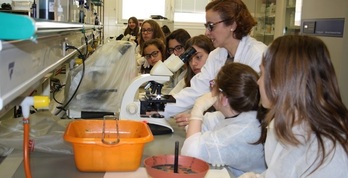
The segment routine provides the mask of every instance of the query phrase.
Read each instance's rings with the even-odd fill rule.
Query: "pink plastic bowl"
[[[150,177],[155,178],[204,178],[209,169],[209,167],[208,163],[200,159],[194,158],[195,157],[184,156],[180,155],[178,159],[179,171],[175,174],[173,170],[163,170],[158,168],[158,167],[162,167],[164,165],[174,165],[174,155],[157,155],[159,156],[155,156],[149,157],[144,160],[144,164],[147,172]],[[185,170],[190,170],[186,173]]]

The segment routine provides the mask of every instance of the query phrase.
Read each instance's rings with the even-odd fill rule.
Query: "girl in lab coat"
[[[254,70],[258,72],[261,61],[262,55],[267,46],[261,42],[260,42],[249,36],[250,31],[256,24],[256,22],[244,3],[240,0],[225,0],[221,1],[215,0],[207,4],[206,9],[206,34],[212,41],[216,49],[210,53],[207,60],[200,73],[194,76],[191,81],[191,86],[185,88],[173,96],[176,100],[176,103],[168,103],[165,108],[165,112],[161,113],[163,115],[167,118],[190,109],[193,105],[195,100],[197,98],[205,93],[209,92],[209,81],[214,79],[221,67],[225,65],[225,63],[231,61],[242,63],[251,66]]]
[[[200,72],[201,72],[201,69],[206,62],[207,59],[210,52],[215,49],[212,42],[207,36],[203,35],[199,35],[191,38],[187,41],[184,48],[188,49],[192,47],[196,50],[196,52],[186,64],[186,70],[184,78],[180,80],[178,84],[175,87],[170,93],[172,95],[177,93],[183,89],[183,88],[191,86],[190,85],[190,81],[193,77],[195,75]]]
[[[258,177],[273,178],[286,177],[297,178],[308,177],[318,178],[327,177],[342,178],[348,176],[348,110],[342,102],[336,75],[327,47],[321,40],[315,37],[303,36],[283,36],[274,40],[268,49],[263,58],[261,66],[261,75],[258,82],[261,95],[261,102],[263,106],[269,109],[263,124],[267,130],[267,135],[265,143],[265,154],[266,162],[268,167],[266,171],[260,175],[253,173],[247,173],[241,176],[244,178],[254,178]]]
[[[156,21],[152,20],[147,20],[143,22],[141,28],[141,33],[139,41],[139,44],[136,49],[136,59],[139,66],[141,66],[141,68],[150,68],[150,66],[147,62],[142,56],[143,51],[142,51],[144,43],[145,42],[151,39],[155,39],[156,38],[162,40],[163,44],[165,41],[165,37],[163,31],[162,31],[160,26]],[[165,55],[167,54],[163,53],[164,57],[166,57]]]
[[[184,52],[186,48],[185,47],[186,42],[191,38],[190,34],[184,29],[177,29],[170,33],[166,38],[166,44],[168,55],[175,54],[176,56],[180,56]]]
[[[222,67],[216,78],[210,82],[212,92],[207,93],[197,99],[191,113],[189,124],[187,128],[187,134],[181,152],[181,154],[200,158],[214,165],[225,165],[234,176],[238,176],[245,172],[252,171],[260,173],[266,169],[264,158],[263,144],[254,144],[260,136],[261,130],[259,121],[256,117],[260,96],[257,81],[259,77],[257,73],[249,66],[239,63],[231,63]],[[213,105],[216,109],[216,112],[203,114],[205,110]]]
[[[131,17],[128,19],[128,23],[127,27],[124,32],[124,36],[128,35],[128,34],[132,36],[137,37],[139,33],[140,28],[139,25],[138,21],[136,17]]]
[[[117,38],[116,36],[116,40],[133,41],[136,43],[138,43],[137,40],[137,38],[139,35],[140,28],[138,23],[138,19],[135,17],[130,17],[128,20],[127,26],[123,34],[120,34]]]
[[[186,30],[182,29],[177,29],[172,32],[166,37],[166,41],[167,55],[169,56],[174,54],[175,56],[179,56],[184,53],[186,48],[185,47],[186,42],[192,37],[190,35]],[[179,82],[180,80],[184,78],[186,71],[186,67],[184,64],[181,68],[173,73],[173,76],[171,76],[170,81],[168,87],[173,89]]]
[[[142,55],[149,65],[149,67],[147,68],[143,66],[142,65],[140,73],[144,74],[145,73],[150,73],[151,70],[153,65],[155,65],[155,63],[161,60],[163,61],[165,58],[164,59],[165,50],[165,46],[162,40],[155,38],[156,39],[151,39],[143,43]]]
[[[211,40],[205,35],[199,35],[191,38],[186,42],[185,49],[189,49],[191,47],[195,48],[196,52],[186,64],[185,63],[186,67],[185,77],[171,90],[169,94],[173,95],[181,91],[183,88],[191,86],[190,82],[193,77],[200,72],[206,61],[210,52],[214,50],[215,48]],[[188,112],[182,113],[181,112],[181,117],[175,117],[177,118],[176,123],[181,127],[186,126],[188,123],[188,118],[190,117],[189,110]],[[180,119],[183,118],[185,119]]]

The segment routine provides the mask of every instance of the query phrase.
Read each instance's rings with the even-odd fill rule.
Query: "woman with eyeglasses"
[[[215,50],[210,53],[206,63],[203,67],[200,73],[194,76],[191,81],[191,86],[185,88],[178,93],[172,96],[176,99],[176,103],[170,103],[166,105],[165,111],[161,114],[168,118],[182,112],[188,110],[193,106],[194,102],[197,98],[205,93],[209,92],[209,88],[208,81],[213,80],[222,66],[229,62],[238,62],[248,65],[258,72],[261,61],[262,54],[266,50],[267,46],[261,42],[260,42],[249,36],[250,31],[256,24],[256,22],[248,10],[245,4],[240,0],[214,0],[207,4],[206,9],[206,34],[211,40],[216,48]]]
[[[144,42],[142,50],[142,55],[149,65],[149,67],[147,68],[143,66],[142,65],[140,73],[144,74],[146,73],[150,73],[151,70],[153,65],[159,61],[162,60],[162,62],[165,58],[164,59],[165,50],[165,46],[162,40],[155,38],[156,39],[151,39],[147,41]]]
[[[141,32],[139,41],[139,45],[137,47],[136,51],[137,55],[136,57],[138,65],[145,68],[149,68],[150,66],[147,62],[142,56],[143,52],[142,50],[143,48],[143,44],[147,41],[151,39],[160,39],[164,44],[165,40],[165,37],[163,32],[159,24],[155,21],[150,19],[143,22],[141,28]],[[165,53],[163,53],[165,59]]]
[[[229,63],[222,67],[215,79],[208,82],[211,92],[205,94],[197,99],[191,112],[191,116],[189,122],[186,132],[186,139],[181,150],[181,154],[196,157],[204,160],[211,164],[216,165],[225,166],[233,176],[237,177],[246,172],[253,170],[253,172],[262,173],[266,168],[264,158],[263,144],[253,144],[259,139],[261,131],[259,120],[257,118],[257,113],[260,97],[257,81],[259,77],[257,73],[250,66],[239,63]],[[203,114],[205,110],[213,105],[217,111]]]
[[[342,101],[336,74],[328,49],[324,42],[318,38],[309,36],[293,35],[288,35],[277,38],[273,41],[265,53],[260,67],[261,71],[261,75],[258,81],[262,105],[269,110],[262,123],[263,128],[266,133],[267,137],[261,137],[260,140],[265,140],[265,154],[266,162],[268,167],[266,171],[260,175],[253,173],[247,173],[241,176],[244,178],[255,178],[259,177],[272,178],[286,177],[297,178],[324,178],[322,177],[342,178],[348,176],[348,110]]]

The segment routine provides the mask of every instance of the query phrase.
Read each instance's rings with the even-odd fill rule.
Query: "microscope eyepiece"
[[[181,62],[186,63],[196,52],[195,48],[191,47],[187,49],[184,53],[179,56],[179,58],[183,61]]]

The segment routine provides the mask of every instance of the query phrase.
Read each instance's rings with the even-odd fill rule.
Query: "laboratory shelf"
[[[27,26],[24,27],[22,23],[14,23],[10,21],[6,24],[2,24],[1,30],[14,31],[21,28],[35,29],[31,33],[25,34],[18,34],[22,39],[14,35],[0,36],[0,116],[5,113],[14,106],[19,104],[25,96],[31,95],[42,83],[47,78],[47,74],[62,66],[65,63],[74,58],[78,54],[77,50],[65,50],[67,44],[76,47],[85,53],[86,47],[86,43],[93,43],[100,33],[102,26],[90,25],[78,23],[68,23],[34,19],[24,16],[12,14],[11,18],[25,18],[23,20]],[[32,27],[28,26],[28,21],[32,21]],[[0,13],[1,17],[6,13]]]

